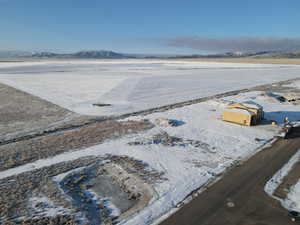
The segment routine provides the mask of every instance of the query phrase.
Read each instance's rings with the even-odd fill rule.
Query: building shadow
[[[171,122],[172,126],[176,127],[181,126],[185,124],[185,122],[183,121],[172,119],[170,119],[170,124]]]
[[[300,111],[276,111],[272,112],[264,112],[264,119],[270,121],[276,121],[279,125],[283,125],[285,122],[285,118],[288,118],[289,122],[293,122],[300,121]]]
[[[265,112],[265,117],[263,117],[267,120],[271,120],[275,121],[280,125],[284,125],[285,123],[285,118],[288,118],[288,121],[291,123],[299,121],[300,123],[300,112],[298,111],[277,111],[273,112]],[[288,139],[299,138],[300,136],[300,127],[293,127],[289,133],[287,134],[285,138]]]

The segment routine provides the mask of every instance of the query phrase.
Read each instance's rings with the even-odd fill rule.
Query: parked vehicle
[[[289,211],[288,215],[291,217],[292,221],[300,221],[300,213],[296,211]]]

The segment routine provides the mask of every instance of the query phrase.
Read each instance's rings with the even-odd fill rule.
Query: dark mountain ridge
[[[101,50],[98,51],[94,50],[89,51],[81,51],[73,53],[65,53],[43,52],[37,52],[15,51],[0,51],[0,58],[67,58],[90,59],[126,59],[130,58],[149,59],[165,59],[188,58],[243,58],[247,57],[254,58],[300,58],[300,51],[291,51],[287,52],[283,51],[272,51],[250,52],[232,52],[213,54],[202,54],[180,55],[170,55],[154,54],[150,55],[146,54],[128,54],[118,53],[113,51]]]

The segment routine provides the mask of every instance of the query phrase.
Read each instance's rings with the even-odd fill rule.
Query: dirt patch
[[[88,220],[90,225],[100,225],[104,221],[108,222],[123,213],[127,211],[140,201],[138,198],[132,198],[132,193],[123,190],[121,185],[110,178],[113,176],[120,176],[120,173],[113,173],[116,171],[107,171],[108,166],[107,164],[103,165],[98,162],[82,169],[81,171],[72,173],[63,178],[59,183],[60,186],[64,192],[72,201],[72,205],[78,209]],[[112,215],[112,210],[106,206],[111,202],[118,210],[117,215]]]
[[[102,107],[113,106],[111,104],[101,103],[95,103],[91,105],[94,105],[92,106]]]
[[[123,157],[107,155],[102,157],[89,157],[83,158],[69,162],[60,163],[0,180],[0,224],[29,224],[34,221],[37,224],[76,224],[80,221],[86,222],[86,224],[111,224],[117,221],[125,218],[142,209],[150,200],[154,196],[150,183],[160,182],[164,180],[163,174],[151,169],[148,165],[129,157]],[[109,205],[107,202],[112,202],[120,211],[119,215],[113,214]]]
[[[130,134],[146,130],[152,128],[152,124],[146,121],[131,121],[121,122],[110,120],[88,126],[81,127],[80,129],[75,129],[42,137],[35,138],[6,145],[0,146],[0,171],[17,166],[59,154],[66,151],[89,147],[100,143],[106,140],[118,138],[124,135]]]
[[[20,221],[16,221],[12,222],[10,222],[12,221],[0,223],[3,225],[42,225],[77,225],[76,221],[74,221],[70,216],[66,216],[65,215],[61,216],[58,216],[54,218],[48,217],[37,219],[31,219]]]
[[[145,145],[160,144],[165,146],[176,147],[182,147],[184,148],[189,147],[200,148],[206,151],[214,153],[215,147],[211,146],[208,144],[204,142],[196,140],[187,139],[179,138],[174,136],[170,136],[167,132],[162,132],[160,133],[155,135],[151,138],[142,140],[137,140],[133,142],[130,142],[127,144],[132,145]]]
[[[52,177],[62,173],[66,172],[71,169],[84,166],[96,161],[95,159],[84,159],[66,163],[61,163],[50,167],[46,167],[41,169],[29,172],[24,173],[19,175],[7,178],[0,180],[0,223],[7,222],[17,222],[24,219],[34,219],[31,210],[28,210],[29,201],[32,197],[36,197],[37,193],[40,195],[46,196],[53,201],[56,206],[60,206],[67,209],[72,209],[68,201],[64,201],[62,197],[61,193],[51,178]],[[50,221],[52,223],[52,217]]]
[[[0,140],[6,138],[17,135],[22,135],[29,132],[35,131],[39,129],[43,129],[46,127],[53,126],[61,122],[66,122],[79,117],[79,115],[39,98],[16,89],[0,83]]]
[[[154,197],[154,192],[151,186],[150,186],[139,177],[133,174],[128,173],[128,171],[117,164],[105,164],[104,168],[110,176],[112,180],[116,183],[127,193],[129,193],[129,199],[136,202],[133,206],[122,211],[122,213],[117,221],[119,221],[126,218],[143,209],[150,201]]]
[[[293,186],[299,181],[300,177],[300,162],[298,161],[294,166],[287,176],[284,177],[282,183],[278,186],[273,195],[280,198],[281,199],[286,199],[287,195],[290,191],[292,186]]]
[[[300,90],[295,87],[291,86],[290,85],[295,81],[299,81],[300,79],[296,78],[297,79],[294,79],[278,82],[272,84],[259,86],[251,89],[251,90],[256,91],[262,91],[268,93],[273,93],[271,92],[277,93],[281,93],[283,94],[292,92],[299,93],[300,93]]]

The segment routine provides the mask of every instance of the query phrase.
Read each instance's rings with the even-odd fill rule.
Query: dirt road
[[[221,180],[205,191],[190,203],[186,205],[159,225],[283,225],[294,224],[287,215],[287,211],[281,207],[280,203],[267,195],[264,191],[265,184],[295,153],[300,147],[300,139],[293,134],[293,138],[286,140],[280,139],[275,142],[272,147],[267,148],[254,156],[238,168],[233,169],[226,174]]]

